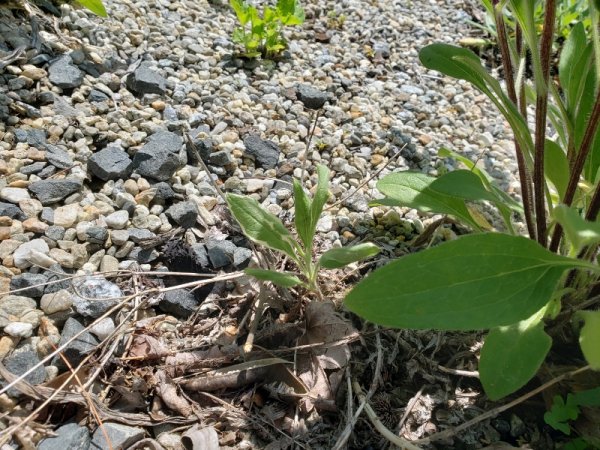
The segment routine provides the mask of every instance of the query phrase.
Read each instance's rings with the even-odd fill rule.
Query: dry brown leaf
[[[134,338],[128,354],[128,357],[132,359],[147,360],[158,359],[166,356],[169,352],[168,348],[156,338],[148,335],[136,335]]]
[[[182,436],[182,443],[187,450],[219,450],[219,438],[216,430],[212,427],[206,427],[202,428],[198,423],[185,432]]]
[[[305,316],[306,320],[306,332],[301,340],[301,344],[325,344],[319,347],[311,348],[309,352],[298,356],[298,367],[299,377],[309,389],[309,398],[305,402],[305,408],[309,411],[315,405],[322,409],[335,409],[335,395],[342,379],[342,374],[350,359],[350,351],[347,344],[338,343],[356,334],[356,330],[336,312],[332,303],[318,302],[312,302],[307,305]]]

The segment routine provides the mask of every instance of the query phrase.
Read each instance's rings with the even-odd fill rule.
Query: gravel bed
[[[468,35],[471,3],[460,0],[399,1],[322,0],[305,4],[307,20],[303,26],[284,30],[290,46],[278,62],[237,59],[230,35],[237,21],[225,1],[107,0],[110,18],[103,20],[63,4],[62,35],[41,31],[42,46],[0,71],[0,292],[20,291],[0,297],[0,361],[15,374],[23,373],[117,303],[109,299],[123,295],[119,286],[101,275],[89,276],[81,283],[62,280],[65,276],[134,268],[144,271],[177,266],[177,248],[165,259],[163,247],[147,243],[180,232],[189,243],[186,256],[195,269],[211,273],[244,269],[252,255],[249,244],[232,229],[216,189],[250,195],[289,224],[292,218],[291,179],[302,175],[305,157],[308,189],[316,182],[315,165],[324,164],[332,171],[331,205],[318,225],[321,249],[368,240],[378,242],[392,256],[407,252],[403,243],[417,236],[435,217],[421,217],[413,210],[369,207],[368,202],[377,196],[375,181],[393,170],[418,170],[433,175],[453,167],[453,162],[436,156],[443,145],[478,161],[510,192],[517,194],[516,167],[508,128],[484,97],[468,85],[428,72],[418,61],[418,49],[432,42],[454,43]],[[64,351],[71,364],[77,364],[96,344],[115,329],[115,318],[109,315]],[[0,57],[29,42],[31,28],[16,25],[11,12],[0,11]],[[161,298],[155,309],[184,321],[202,300],[181,292]],[[106,438],[98,432],[91,436],[72,423],[59,431],[60,445],[99,443]],[[35,385],[49,380],[66,368],[58,357],[26,378]],[[140,437],[136,427],[114,426],[112,440],[127,445]],[[307,150],[307,135],[317,120],[311,147]],[[208,164],[209,176],[197,162],[198,155]],[[439,238],[450,238],[454,232],[448,227]],[[383,168],[377,177],[362,184]]]

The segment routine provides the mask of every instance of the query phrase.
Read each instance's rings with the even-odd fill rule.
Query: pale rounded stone
[[[49,315],[58,312],[62,311],[66,311],[70,309],[73,303],[73,298],[71,294],[68,290],[63,289],[54,293],[47,294],[43,295],[40,301],[40,307],[45,313]]]
[[[47,255],[36,250],[31,250],[30,255],[30,260],[33,264],[41,267],[48,268],[57,262],[54,259]]]
[[[117,271],[118,270],[119,260],[114,257],[109,255],[105,255],[102,259],[100,266],[100,271],[105,272]]]
[[[38,216],[41,211],[42,211],[43,207],[40,201],[36,199],[25,199],[27,200],[22,200],[19,204],[20,209],[24,212],[27,217],[33,218]]]
[[[27,189],[21,188],[9,187],[5,187],[0,190],[0,199],[13,203],[17,204],[22,201],[27,200],[31,198]]]
[[[114,331],[115,327],[114,321],[109,317],[107,317],[93,324],[89,331],[96,336],[99,340],[103,340],[107,337]]]
[[[120,230],[126,227],[129,220],[129,213],[124,210],[120,210],[108,215],[105,219],[106,223],[109,228],[116,230]]]
[[[134,196],[138,194],[139,193],[139,189],[138,185],[136,181],[131,179],[129,179],[124,182],[123,187],[126,192]]]
[[[65,228],[69,228],[73,226],[77,221],[80,208],[78,204],[70,204],[63,206],[59,207],[54,210],[54,220],[53,218],[54,225],[61,226]]]
[[[34,217],[30,217],[22,222],[23,228],[26,232],[43,233],[48,229],[49,225],[41,221]]]
[[[50,250],[49,256],[53,259],[61,266],[67,268],[74,268],[74,263],[75,259],[73,255],[69,252],[60,248],[55,248]]]
[[[19,322],[12,322],[4,327],[4,332],[8,335],[13,337],[24,338],[28,338],[32,336],[33,330],[33,326],[31,323]]]
[[[47,255],[50,250],[46,242],[42,239],[34,239],[30,241],[22,244],[14,251],[13,257],[13,262],[16,267],[22,269],[30,267],[33,264],[30,262],[31,252],[33,249],[43,254]]]

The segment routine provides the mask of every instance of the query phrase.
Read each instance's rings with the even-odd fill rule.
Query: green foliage
[[[403,172],[386,175],[376,186],[385,197],[374,204],[410,207],[425,213],[448,214],[477,232],[400,259],[377,270],[356,286],[346,297],[346,307],[369,320],[388,326],[417,329],[466,330],[489,329],[479,362],[480,380],[488,396],[496,401],[523,386],[537,373],[553,342],[545,327],[556,317],[566,299],[571,306],[588,297],[600,274],[596,259],[600,236],[598,219],[600,191],[600,14],[596,10],[589,12],[595,27],[588,33],[586,23],[569,24],[570,33],[559,58],[558,79],[548,77],[544,65],[551,62],[551,54],[541,50],[551,48],[553,36],[542,34],[538,26],[538,1],[514,0],[496,3],[503,9],[495,12],[491,1],[483,0],[500,25],[508,27],[509,33],[499,35],[503,58],[511,65],[513,89],[507,89],[488,73],[477,56],[469,50],[445,44],[430,44],[419,52],[420,61],[428,68],[468,82],[487,96],[509,123],[513,131],[523,192],[529,192],[520,205],[498,188],[488,174],[462,155],[446,149],[440,149],[439,156],[452,157],[468,168],[445,173],[436,178],[419,173]],[[576,315],[585,322],[580,331],[580,346],[586,361],[595,370],[600,370],[600,311],[582,310]],[[483,201],[495,205],[509,234],[485,233],[470,204]],[[532,239],[514,236],[514,214],[523,215]],[[536,118],[530,121],[519,112],[534,108]],[[517,46],[514,26],[519,23],[522,40]],[[557,132],[548,135],[547,120]],[[531,76],[524,68],[531,63]],[[573,276],[564,276],[568,268]]]
[[[278,0],[275,8],[265,6],[261,17],[257,8],[243,0],[230,0],[230,4],[236,15],[241,26],[235,29],[232,35],[232,39],[244,47],[244,56],[252,58],[262,56],[267,58],[275,56],[286,48],[287,44],[282,34],[282,26],[294,26],[301,25],[305,19],[304,10],[297,0]]]
[[[86,8],[98,16],[106,18],[108,16],[105,8],[101,0],[76,0],[80,5]]]
[[[329,249],[315,262],[313,246],[318,221],[329,196],[329,170],[320,164],[317,168],[317,184],[314,197],[308,196],[299,181],[294,180],[293,186],[295,205],[295,225],[298,239],[294,238],[281,221],[275,216],[264,210],[258,202],[250,197],[227,193],[227,201],[233,215],[248,238],[257,243],[285,254],[298,266],[300,274],[257,269],[246,269],[246,273],[264,281],[269,281],[282,287],[291,287],[301,284],[311,290],[318,291],[317,276],[320,268],[335,269],[374,256],[379,252],[379,248],[371,243],[365,243],[350,247]]]
[[[556,430],[560,431],[569,436],[572,430],[568,422],[578,419],[580,412],[580,407],[589,407],[600,406],[600,387],[575,393],[568,393],[566,401],[559,395],[554,397],[551,409],[545,413],[544,418],[546,423]]]

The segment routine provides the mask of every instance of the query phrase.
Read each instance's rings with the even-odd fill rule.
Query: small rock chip
[[[72,89],[80,86],[83,81],[83,72],[73,64],[72,58],[68,55],[63,55],[50,64],[49,69],[49,79],[52,84],[62,89]]]
[[[244,137],[243,142],[246,148],[246,153],[255,159],[257,166],[269,169],[276,167],[279,159],[280,149],[274,142],[261,139],[257,134],[249,134]]]
[[[167,181],[184,163],[179,155],[182,148],[183,142],[180,136],[174,133],[166,131],[161,131],[152,135],[146,144],[135,153],[133,160],[133,166],[136,172],[145,177],[160,181]]]
[[[126,83],[128,89],[140,95],[147,94],[156,94],[163,95],[166,91],[166,81],[163,76],[159,74],[156,70],[151,67],[149,63],[146,62],[141,64],[135,71],[127,76]]]
[[[319,109],[323,107],[326,102],[329,98],[327,93],[313,87],[305,84],[301,84],[296,87],[297,95],[298,99],[303,103],[306,108],[313,109]]]
[[[29,190],[41,201],[43,205],[47,205],[59,202],[71,194],[80,190],[82,186],[81,181],[73,179],[60,179],[56,180],[43,180],[34,182],[29,185]]]
[[[182,227],[187,228],[193,227],[196,223],[198,215],[198,211],[197,207],[195,203],[190,201],[180,202],[171,206],[171,207],[166,210],[165,214],[179,225]]]
[[[98,178],[105,181],[115,179],[125,179],[130,175],[133,169],[133,162],[125,150],[119,146],[111,145],[93,154],[88,161],[88,168],[91,173]]]
[[[38,446],[38,450],[63,450],[67,449],[72,450],[88,450],[90,447],[91,438],[87,427],[79,425],[75,423],[69,423],[62,426],[55,431],[56,435],[55,437],[47,438],[41,441]]]

